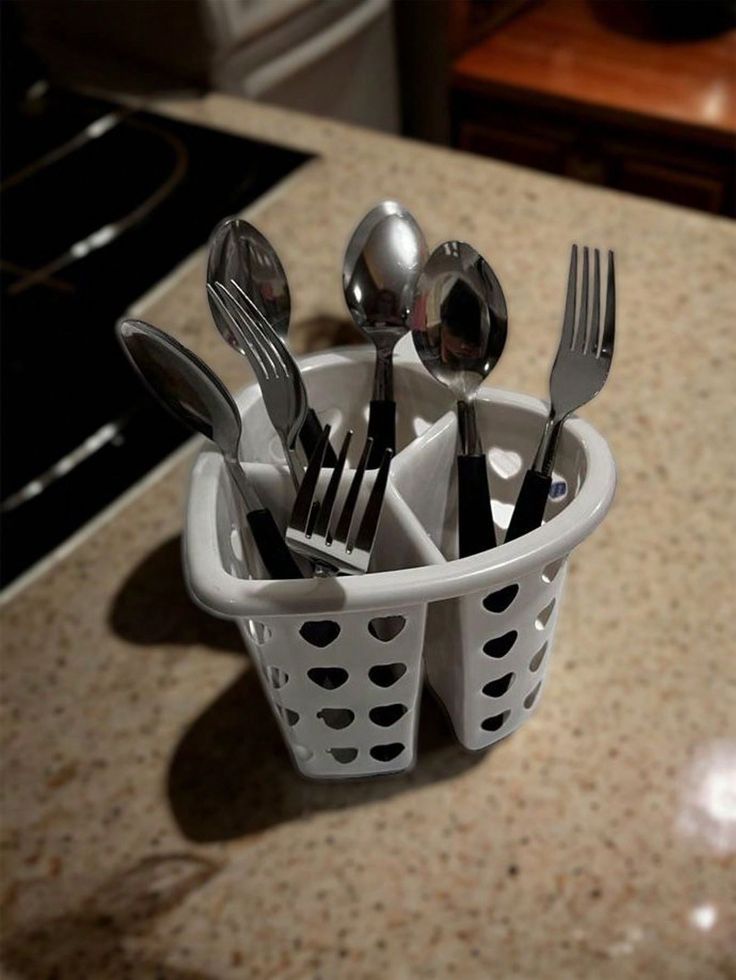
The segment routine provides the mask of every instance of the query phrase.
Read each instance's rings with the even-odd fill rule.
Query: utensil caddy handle
[[[615,467],[607,444],[593,428],[578,418],[567,421],[560,443],[547,523],[524,537],[482,553],[456,560],[457,534],[456,481],[457,430],[451,399],[415,362],[396,359],[397,447],[374,554],[375,572],[364,576],[282,581],[242,577],[242,558],[222,463],[217,453],[205,447],[196,461],[190,483],[184,543],[185,574],[194,599],[212,614],[236,620],[297,770],[306,776],[331,779],[385,774],[410,768],[415,761],[418,711],[423,676],[444,705],[459,741],[468,749],[482,749],[515,730],[537,709],[548,668],[564,584],[566,556],[602,521],[615,491]],[[484,388],[478,394],[477,412],[488,454],[497,540],[501,541],[526,468],[533,457],[547,406],[526,396]],[[372,350],[351,348],[302,359],[301,366],[311,404],[340,440],[346,428],[355,428],[354,446],[359,450],[365,438],[367,413],[351,408],[371,401]],[[251,385],[238,398],[244,421],[243,457],[260,461],[245,468],[282,529],[288,519],[293,491],[277,442],[271,435],[257,389]]]

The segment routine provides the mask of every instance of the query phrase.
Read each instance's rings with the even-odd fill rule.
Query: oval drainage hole
[[[535,655],[534,655],[529,664],[529,670],[532,672],[536,672],[539,668],[543,660],[546,653],[548,644],[546,642]]]
[[[515,675],[511,672],[499,678],[488,683],[482,688],[483,694],[494,698],[498,698],[504,695],[510,687]]]
[[[397,683],[406,672],[407,668],[405,664],[399,662],[380,665],[375,665],[369,669],[368,675],[372,683],[382,688],[387,688]]]
[[[404,749],[404,745],[400,743],[391,743],[387,744],[373,746],[370,750],[370,755],[378,761],[386,762],[391,761],[401,754]]]
[[[332,643],[339,635],[341,631],[339,625],[333,621],[325,620],[323,621],[307,621],[302,624],[299,631],[302,637],[311,645],[321,648],[325,647]]]
[[[278,709],[281,716],[289,727],[293,727],[298,723],[300,716],[297,712],[279,705]]]
[[[553,581],[564,564],[567,557],[563,557],[547,565],[544,569],[542,575],[542,580],[548,584]]]
[[[515,630],[490,640],[484,645],[483,650],[485,654],[494,658],[502,658],[511,650],[517,638],[518,634]]]
[[[349,763],[355,760],[358,754],[358,748],[341,747],[343,748],[336,748],[328,749],[328,751],[336,761],[345,764]]]
[[[532,707],[538,695],[539,691],[541,687],[541,680],[535,687],[527,696],[523,701],[524,707],[528,709]]]
[[[242,546],[241,535],[242,532],[240,527],[236,527],[231,530],[230,539],[230,543],[233,554],[237,561],[242,562],[245,560]]]
[[[505,450],[499,447],[492,447],[488,454],[489,461],[492,468],[502,479],[509,479],[516,475],[520,470],[522,466],[522,459],[520,455],[512,450]]]
[[[330,728],[339,730],[347,727],[353,722],[355,715],[353,711],[347,708],[324,708],[317,712],[317,716]]]
[[[339,688],[347,682],[349,676],[347,671],[343,668],[337,667],[315,667],[308,670],[307,675],[311,681],[326,690],[333,690]]]
[[[399,615],[372,619],[368,625],[368,632],[375,638],[383,642],[389,642],[395,638],[404,628],[406,621],[403,616]]]
[[[541,631],[545,628],[552,614],[556,601],[556,599],[552,599],[550,603],[538,614],[535,624],[536,629]]]
[[[277,690],[283,687],[289,681],[289,676],[287,672],[280,667],[270,666],[268,669],[268,679],[274,689]]]
[[[258,645],[264,645],[271,639],[272,631],[265,624],[252,620],[247,620],[247,631],[250,638]]]
[[[519,590],[519,584],[513,584],[490,594],[483,600],[483,605],[486,610],[495,613],[500,613],[506,610],[514,600]]]
[[[375,707],[369,711],[369,718],[373,723],[382,727],[388,727],[394,724],[407,713],[408,709],[405,705],[397,703],[388,705]]]
[[[494,732],[500,729],[510,715],[510,710],[501,713],[484,719],[481,723],[481,728],[486,731]]]

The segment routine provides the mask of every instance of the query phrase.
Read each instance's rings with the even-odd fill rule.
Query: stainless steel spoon
[[[125,353],[146,385],[168,410],[190,428],[212,440],[222,453],[228,475],[234,488],[236,505],[241,505],[264,565],[273,579],[298,578],[302,576],[269,510],[262,505],[255,491],[248,482],[238,459],[242,424],[237,406],[222,382],[203,361],[167,334],[141,320],[123,320],[117,327],[118,336]],[[247,542],[243,540],[243,552],[247,555]]]
[[[437,247],[427,262],[417,284],[411,319],[415,347],[425,367],[439,381],[451,390],[457,400],[460,451],[458,457],[458,522],[459,556],[465,557],[496,545],[487,472],[487,464],[476,420],[474,398],[477,388],[488,375],[502,354],[507,336],[507,310],[504,295],[498,280],[487,262],[469,244],[450,240]]]
[[[231,216],[218,225],[211,238],[207,271],[208,299],[215,324],[226,342],[243,356],[251,361],[252,347],[240,333],[231,319],[222,315],[221,308],[213,300],[211,289],[215,284],[236,282],[282,341],[286,342],[291,316],[291,301],[286,273],[274,248],[265,236],[246,220]],[[309,408],[299,436],[307,460],[311,457],[322,436],[322,425],[313,409]],[[325,466],[333,466],[337,461],[331,445],[325,455]]]
[[[368,437],[373,439],[373,449],[368,464],[369,468],[378,467],[386,449],[396,452],[395,428],[396,408],[393,390],[392,356],[395,345],[406,332],[416,283],[428,254],[425,238],[413,216],[400,205],[387,200],[370,211],[357,227],[347,247],[343,271],[343,290],[353,321],[376,349],[374,384],[369,416]]]
[[[274,248],[261,232],[246,220],[236,217],[228,217],[215,228],[211,238],[208,261],[208,281],[229,282],[233,279],[238,282],[283,341],[287,340],[291,311],[291,301],[287,278],[281,262]],[[228,343],[236,349],[237,337],[226,337]]]
[[[389,200],[384,200],[372,208],[364,217],[355,229],[347,245],[344,261],[343,274],[343,286],[345,287],[348,270],[352,270],[355,266],[369,236],[376,224],[389,215],[401,215],[406,212],[402,205],[397,202]]]

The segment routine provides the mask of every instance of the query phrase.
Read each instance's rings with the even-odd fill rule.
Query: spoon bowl
[[[411,328],[416,350],[427,370],[441,383],[450,389],[458,401],[469,401],[500,358],[506,342],[508,317],[505,298],[499,282],[490,266],[471,246],[463,242],[451,241],[437,247],[427,262],[417,284],[416,296],[412,306]]]
[[[285,345],[291,317],[291,300],[286,273],[274,248],[265,236],[247,221],[236,217],[224,219],[216,228],[211,238],[207,272],[208,300],[213,319],[220,333],[229,345],[248,360],[258,377],[259,360],[251,338],[240,329],[236,318],[225,315],[215,295],[218,283],[235,284],[252,306],[250,310],[275,332],[279,340]],[[299,432],[299,438],[306,460],[311,457],[322,435],[322,426],[315,412],[307,405],[306,415]],[[334,466],[337,458],[329,445],[325,457],[325,466]],[[287,460],[291,459],[290,446],[283,446]]]
[[[136,320],[125,320],[118,326],[118,333],[125,353],[149,389],[170,411],[190,428],[216,443],[225,457],[236,459],[241,436],[241,419],[235,402],[222,382],[203,361],[169,335],[144,321]]]
[[[423,364],[433,377],[451,390],[457,401],[460,450],[458,456],[458,552],[462,558],[493,547],[496,543],[488,482],[487,463],[477,425],[474,402],[475,393],[498,361],[505,346],[508,329],[508,318],[505,298],[499,282],[488,263],[468,243],[449,241],[438,246],[429,258],[417,283],[410,321],[415,348]]]
[[[224,220],[216,228],[211,238],[208,262],[207,281],[212,283],[237,281],[283,342],[287,339],[291,315],[291,300],[286,274],[277,253],[266,237],[252,225],[243,219],[232,217]],[[241,338],[235,333],[221,329],[228,343],[246,357],[247,353]]]
[[[373,440],[373,450],[368,466],[374,467],[378,465],[386,448],[395,451],[395,404],[393,396],[392,356],[395,345],[407,330],[416,284],[428,254],[425,238],[413,215],[395,202],[385,201],[373,208],[357,227],[347,247],[343,272],[343,288],[347,306],[356,325],[377,350],[373,391],[370,409],[368,434]]]
[[[301,578],[301,574],[269,510],[263,506],[257,494],[248,481],[238,459],[238,449],[241,437],[242,423],[238,409],[230,393],[214,372],[192,352],[161,330],[141,320],[124,320],[117,327],[118,336],[124,351],[144,383],[172,414],[194,430],[214,442],[221,451],[228,475],[235,492],[234,499],[240,520],[241,544],[248,568],[254,568],[252,549],[248,538],[243,533],[242,517],[248,522],[258,553],[269,574],[275,579]]]
[[[343,267],[343,290],[347,291],[350,277],[368,238],[376,225],[386,216],[409,214],[398,202],[385,200],[373,207],[364,217],[355,229],[346,248]]]
[[[349,277],[344,277],[344,289],[347,304],[356,326],[380,349],[391,347],[408,331],[407,318],[412,306],[415,285],[427,256],[427,250],[422,234],[409,212],[387,214],[374,223],[354,263]]]

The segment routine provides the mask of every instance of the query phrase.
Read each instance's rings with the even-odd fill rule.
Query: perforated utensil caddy
[[[446,709],[459,741],[468,749],[481,749],[513,732],[537,707],[549,664],[568,555],[602,521],[615,491],[615,466],[605,440],[580,418],[567,421],[561,438],[545,525],[524,537],[472,557],[456,560],[455,462],[457,435],[452,398],[411,358],[396,359],[397,449],[369,575],[278,581],[246,576],[229,488],[218,452],[208,447],[200,453],[191,476],[184,541],[185,570],[191,594],[208,612],[236,621],[295,764],[303,775],[320,778],[345,778],[390,773],[410,768],[415,758],[419,700],[423,674]],[[483,387],[477,402],[478,421],[489,455],[491,488],[498,540],[502,541],[525,469],[534,454],[547,409],[541,400]],[[352,445],[358,454],[365,438],[369,402],[373,371],[373,349],[350,348],[304,358],[300,363],[311,404],[323,422],[331,423],[336,446],[347,428],[356,430]],[[249,386],[237,399],[243,418],[242,458],[259,461],[246,466],[247,474],[283,529],[287,522],[294,490],[256,386]]]

